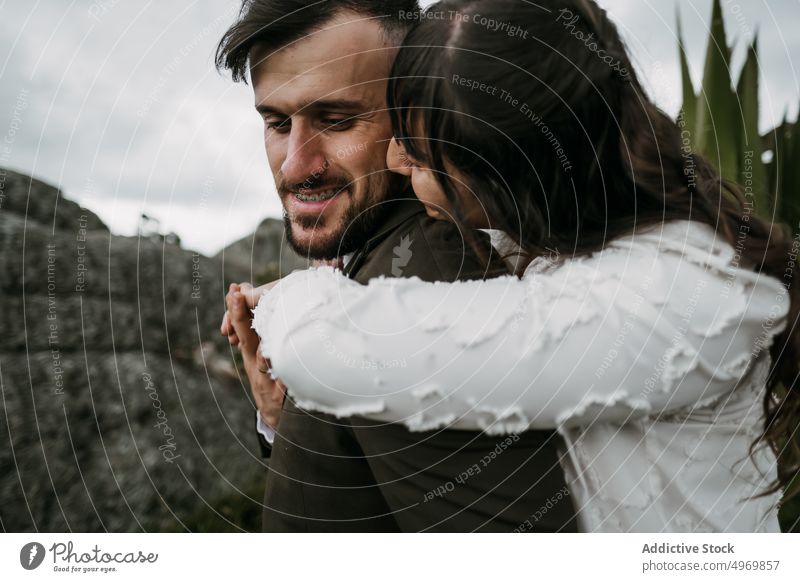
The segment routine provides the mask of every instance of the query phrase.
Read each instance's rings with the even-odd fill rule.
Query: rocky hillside
[[[285,275],[296,269],[308,267],[308,261],[294,252],[286,243],[284,233],[284,225],[282,221],[267,217],[258,227],[255,232],[229,245],[214,257],[223,262],[227,272],[229,266],[234,273],[247,273],[246,281],[268,282],[281,275]]]
[[[23,175],[0,168],[0,386],[2,390],[0,430],[5,442],[0,448],[0,529],[7,531],[220,531],[258,528],[265,473],[253,431],[254,410],[246,383],[240,380],[235,356],[218,332],[226,283],[250,279],[250,251],[242,258],[242,241],[225,252],[225,276],[221,258],[200,256],[159,238],[115,237],[95,214],[64,198],[57,188]],[[273,250],[257,248],[259,262]]]

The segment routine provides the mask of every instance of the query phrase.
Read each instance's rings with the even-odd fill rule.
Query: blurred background
[[[261,124],[249,86],[234,83],[213,69],[214,47],[240,7],[239,0],[167,2],[120,0],[0,1],[0,347],[1,431],[9,440],[0,450],[0,529],[6,531],[234,531],[258,529],[265,474],[253,433],[254,409],[239,361],[217,332],[227,283],[248,280],[264,282],[306,263],[285,247],[279,202],[265,157]],[[800,138],[795,138],[800,97],[800,0],[600,0],[621,30],[647,89],[663,109],[693,127],[693,146],[709,155],[733,180],[742,178],[741,151],[754,150],[760,212],[799,228]],[[783,509],[784,528],[796,527],[797,506]]]

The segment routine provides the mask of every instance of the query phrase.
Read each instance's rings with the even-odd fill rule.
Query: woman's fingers
[[[252,315],[250,311],[256,307],[262,294],[273,287],[278,281],[255,288],[252,284],[246,282],[239,284],[230,284],[226,299],[227,310],[223,317],[220,329],[221,335],[226,336],[231,346],[239,346],[240,350],[250,358],[256,356],[253,348],[254,342],[257,342],[257,337],[251,326]],[[264,370],[263,361],[255,362]]]
[[[253,287],[250,283],[241,283],[240,290],[246,300],[247,305],[249,309],[255,309],[258,304],[260,299],[264,292],[270,289],[276,285],[277,281],[257,287]]]
[[[268,374],[268,364],[261,352],[260,347],[260,342],[256,352],[256,362],[259,372],[264,374]]]
[[[230,295],[227,301],[231,324],[238,339],[238,345],[246,365],[253,365],[257,346],[259,342],[257,334],[251,327],[251,315],[245,304],[244,296],[237,292]]]
[[[222,322],[220,327],[220,331],[221,335],[226,336],[226,337],[230,335],[228,329],[228,312],[226,311],[223,317]]]
[[[233,283],[229,287],[228,293],[226,295],[226,306],[228,309],[224,314],[220,328],[220,335],[227,336],[231,345],[236,345],[239,339],[233,340],[231,336],[235,337],[235,331],[230,320],[230,305],[229,301],[233,294],[239,291],[241,285]]]

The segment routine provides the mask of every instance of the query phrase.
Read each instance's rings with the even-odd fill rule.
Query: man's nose
[[[286,181],[292,184],[301,184],[313,176],[321,176],[327,168],[327,162],[321,142],[321,135],[313,130],[298,123],[292,125],[288,139],[288,145],[285,159],[281,167],[281,171]]]

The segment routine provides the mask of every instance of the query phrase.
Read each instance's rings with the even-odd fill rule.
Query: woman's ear
[[[393,137],[390,142],[387,152],[387,158],[386,163],[389,170],[405,176],[411,176],[412,172],[412,168],[405,161],[407,158],[405,154],[403,146]]]

